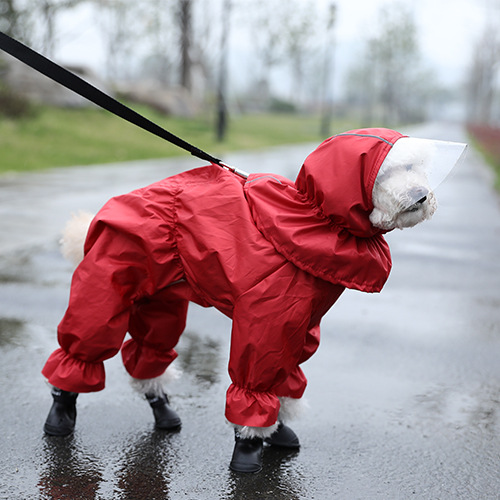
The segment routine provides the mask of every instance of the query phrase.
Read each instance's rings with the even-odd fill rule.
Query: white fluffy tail
[[[60,241],[62,255],[76,266],[80,263],[84,255],[84,245],[89,226],[94,216],[87,212],[80,211],[76,214],[73,213],[71,219],[67,222],[62,234]]]

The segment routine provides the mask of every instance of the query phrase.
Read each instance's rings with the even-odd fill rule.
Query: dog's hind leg
[[[153,411],[156,428],[164,430],[171,430],[178,429],[181,425],[181,420],[175,411],[171,408],[168,396],[165,390],[165,386],[169,379],[178,377],[179,373],[171,364],[177,356],[175,347],[185,327],[188,304],[188,300],[176,298],[169,287],[139,301],[132,306],[128,328],[131,338],[122,345],[121,352],[125,368],[132,378],[132,385],[149,403]]]

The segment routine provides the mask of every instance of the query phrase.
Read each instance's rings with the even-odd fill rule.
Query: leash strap
[[[243,177],[247,177],[245,173],[227,165],[220,160],[192,145],[164,129],[148,119],[101,91],[78,76],[0,31],[0,48],[11,55],[32,68],[104,109],[177,146],[189,152],[194,156],[227,169]]]

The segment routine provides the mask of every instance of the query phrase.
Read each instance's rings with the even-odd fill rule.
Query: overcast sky
[[[335,27],[336,51],[336,60],[335,64],[337,81],[341,79],[354,59],[361,55],[360,50],[368,35],[374,32],[380,8],[386,5],[393,6],[403,4],[408,7],[414,14],[420,39],[421,52],[427,61],[437,72],[441,81],[446,84],[454,83],[462,79],[471,57],[471,49],[477,38],[484,28],[486,20],[496,17],[500,27],[500,14],[491,8],[495,3],[500,4],[500,0],[402,0],[398,2],[393,0],[336,0],[337,10],[337,19]],[[99,33],[95,28],[95,14],[87,10],[79,10],[65,17],[63,23],[65,34],[56,57],[65,63],[83,62],[101,73],[104,62],[104,54],[101,49]],[[245,44],[251,43],[251,39],[241,36],[242,30],[231,31],[233,52],[244,48]],[[318,6],[325,12],[331,0],[316,0]],[[75,32],[81,33],[77,38],[73,37]]]
[[[489,2],[485,0],[405,0],[402,4],[407,5],[414,14],[420,39],[420,46],[423,54],[439,71],[441,76],[445,78],[454,78],[469,61],[471,53],[471,47],[485,25],[487,7]],[[370,32],[373,28],[373,24],[377,19],[377,13],[382,5],[397,5],[396,2],[384,0],[338,0],[338,19],[337,28],[339,45],[346,46],[362,34]],[[452,71],[452,75],[446,74]]]

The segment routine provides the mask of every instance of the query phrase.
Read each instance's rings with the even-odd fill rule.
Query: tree
[[[355,66],[350,73],[349,82],[350,99],[365,107],[365,116],[377,119],[388,125],[423,119],[423,113],[433,85],[434,79],[433,73],[422,65],[417,38],[417,29],[411,14],[401,6],[397,8],[393,7],[381,9],[380,32],[366,42],[365,56],[361,60],[363,66]]]
[[[227,80],[228,76],[227,71],[228,47],[228,39],[230,24],[231,10],[232,4],[231,0],[224,0],[223,7],[223,27],[221,35],[220,55],[219,74],[217,89],[217,107],[216,112],[217,116],[216,125],[216,137],[218,141],[223,141],[225,137],[228,123],[227,110]]]
[[[18,40],[30,45],[38,45],[40,50],[49,57],[53,57],[56,43],[56,24],[57,16],[64,10],[70,9],[89,0],[4,0],[0,0],[0,30]]]
[[[416,27],[412,18],[407,11],[395,9],[382,9],[382,31],[379,36],[371,40],[371,51],[374,73],[379,84],[378,95],[384,111],[383,121],[387,124],[392,122],[397,123],[401,121],[408,108],[408,100],[414,88],[415,78],[414,68],[420,63],[416,35]]]
[[[472,63],[468,74],[467,83],[467,119],[471,122],[488,124],[492,119],[492,111],[496,89],[498,72],[500,65],[500,38],[498,34],[498,29],[492,25],[488,25],[475,46],[473,53]]]
[[[107,77],[112,80],[121,77],[123,78],[130,69],[130,62],[137,57],[137,53],[134,53],[141,40],[142,29],[141,24],[147,17],[145,11],[141,10],[138,5],[130,0],[94,0],[99,10],[99,18],[106,49],[106,65]]]
[[[176,45],[177,37],[174,31],[174,20],[172,14],[172,10],[173,2],[164,0],[143,0],[141,3],[141,8],[144,20],[139,30],[140,36],[143,41],[145,56],[139,56],[143,61],[143,66],[141,74],[145,73],[147,77],[153,78],[164,85],[173,84],[175,79],[174,75],[177,62],[177,53],[170,48]]]
[[[33,3],[34,15],[42,20],[42,50],[49,58],[53,57],[56,43],[56,33],[55,26],[57,16],[63,11],[73,8],[87,0],[40,0],[37,2]]]
[[[280,17],[275,17],[275,13],[283,11],[283,2],[280,0],[260,0],[250,2],[249,8],[252,10],[248,13],[249,24],[254,51],[257,60],[256,81],[255,83],[260,90],[263,98],[269,97],[270,89],[270,76],[273,69],[283,60],[284,54],[284,44],[283,46],[284,34],[283,23]],[[286,9],[291,9],[291,2],[287,2]]]
[[[192,32],[192,0],[179,0],[178,9],[178,22],[180,37],[180,85],[190,91],[191,88],[191,49],[193,33]]]
[[[179,85],[192,94],[196,92],[194,78],[194,67],[199,65],[203,59],[201,55],[210,50],[211,44],[205,44],[209,29],[209,4],[188,0],[145,0],[140,4],[142,16],[148,18],[140,32],[147,48],[145,59],[148,74],[155,77],[164,84]]]
[[[25,40],[25,30],[22,25],[22,13],[14,0],[0,0],[0,30],[6,34],[20,40]]]
[[[306,3],[298,5],[288,5],[284,17],[283,34],[284,54],[287,56],[285,60],[289,64],[291,69],[292,83],[291,90],[292,94],[291,99],[300,102],[302,96],[304,83],[305,71],[312,40],[315,32],[315,25],[314,21],[316,18],[314,6],[310,1]]]
[[[332,76],[334,36],[333,36],[336,19],[336,15],[337,9],[336,4],[332,2],[329,6],[326,27],[326,37],[324,51],[323,74],[321,116],[321,120],[320,133],[322,137],[330,136],[331,122],[333,110],[332,85]]]

